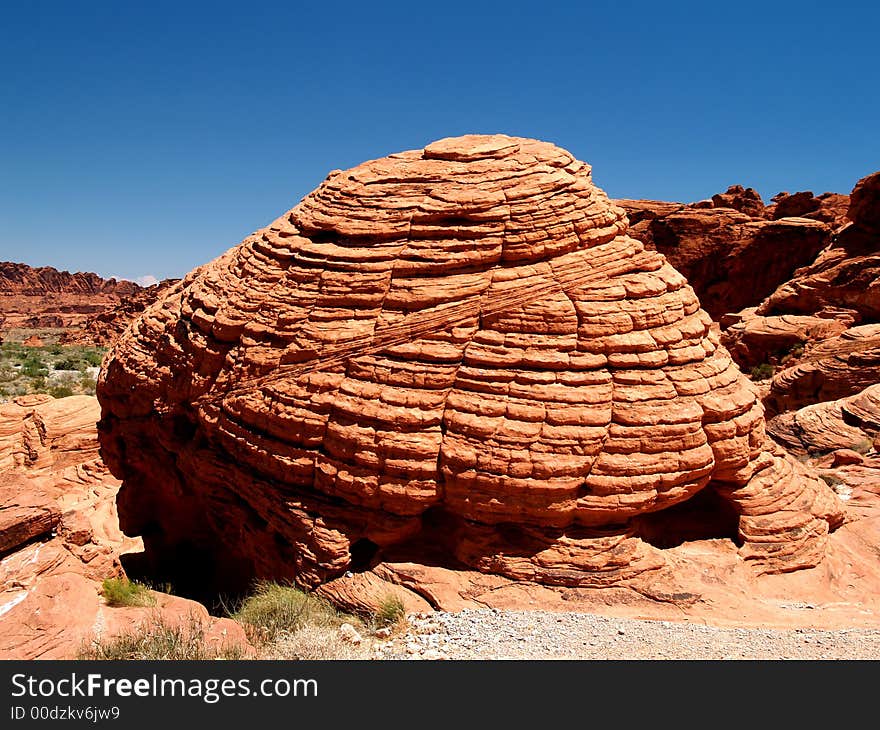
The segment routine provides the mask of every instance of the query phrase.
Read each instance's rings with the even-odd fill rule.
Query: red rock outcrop
[[[796,364],[775,374],[765,403],[776,413],[800,408],[807,405],[854,395],[869,386],[880,381],[880,324],[871,324],[850,328],[839,335],[810,344]]]
[[[23,476],[12,474],[3,475],[3,481],[0,485],[0,554],[6,553],[25,544],[33,539],[47,534],[56,528],[62,517],[54,500],[35,484]]]
[[[742,368],[747,369],[765,362],[774,365],[792,365],[799,360],[806,344],[841,334],[852,324],[852,317],[843,317],[796,315],[764,316],[757,315],[756,308],[748,308],[739,313],[721,317],[721,342],[728,350],[734,359]]]
[[[847,217],[863,230],[880,235],[880,170],[863,178],[856,184],[850,196],[850,203]]]
[[[828,192],[815,197],[811,191],[803,191],[792,194],[781,192],[772,198],[772,202],[765,210],[764,215],[773,219],[792,217],[807,218],[820,221],[836,228],[847,223],[847,213],[850,201],[848,195]]]
[[[880,276],[880,202],[880,172],[860,180],[851,194],[848,217],[852,222],[837,231],[813,263],[796,271],[792,279],[780,286],[758,306],[723,318],[721,340],[741,366],[747,367],[763,360],[787,366],[776,374],[766,403],[776,413],[854,394],[880,379]],[[774,355],[796,346],[803,353],[786,362]]]
[[[870,386],[854,395],[841,399],[816,403],[778,415],[768,422],[768,431],[775,440],[794,453],[818,453],[842,450],[855,450],[865,452],[872,447],[873,440],[880,431],[880,384]],[[851,463],[861,463],[862,459],[858,458]]]
[[[823,222],[801,218],[768,220],[754,207],[741,202],[736,204],[752,213],[754,217],[733,208],[685,206],[669,211],[668,204],[624,200],[618,202],[628,211],[636,212],[636,221],[627,232],[648,247],[663,253],[672,265],[686,277],[698,295],[702,306],[715,318],[756,305],[792,276],[796,269],[810,263],[830,239],[831,228]],[[719,202],[735,203],[736,185],[731,193],[715,196]]]
[[[796,271],[794,277],[776,290],[758,308],[758,314],[813,314],[825,308],[849,310],[864,322],[880,320],[880,214],[880,171],[859,181],[851,194],[848,217],[852,222],[835,235],[828,246],[810,265]]]
[[[135,294],[141,288],[134,282],[112,279],[104,279],[93,273],[72,273],[57,270],[51,267],[31,267],[21,263],[0,262],[0,320],[4,329],[75,328],[84,324],[87,318],[117,304],[122,297]]]
[[[95,423],[101,409],[93,397],[77,396],[56,400],[44,395],[22,397],[0,405],[0,659],[73,658],[90,639],[130,631],[135,624],[160,618],[168,623],[184,620],[191,614],[206,628],[206,641],[247,644],[240,627],[231,621],[209,618],[204,607],[189,600],[157,594],[156,608],[109,608],[99,593],[102,579],[121,575],[120,554],[140,549],[140,541],[127,538],[119,530],[115,499],[119,485],[99,459]]]
[[[825,484],[770,445],[755,392],[719,344],[691,287],[663,256],[626,235],[626,215],[592,184],[590,167],[552,144],[498,135],[451,138],[332,174],[293,209],[184,281],[143,313],[112,347],[99,380],[101,454],[123,483],[118,500],[121,523],[127,534],[142,535],[156,574],[183,569],[217,587],[271,575],[311,586],[373,564],[385,550],[432,552],[440,562],[547,584],[605,586],[649,576],[664,565],[663,553],[639,538],[640,518],[652,513],[661,526],[665,512],[703,492],[731,510],[743,557],[760,571],[779,572],[818,564],[829,532],[842,521],[841,507]],[[823,227],[813,221],[788,224],[801,232]]]
[[[765,206],[759,193],[752,188],[745,188],[740,185],[734,185],[729,187],[726,192],[713,195],[711,199],[714,208],[730,208],[743,213],[753,218],[763,218],[765,214]]]

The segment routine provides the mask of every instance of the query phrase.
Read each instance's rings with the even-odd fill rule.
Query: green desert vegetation
[[[764,362],[756,366],[751,369],[750,376],[753,381],[761,381],[773,378],[774,370],[773,366],[766,362]]]
[[[97,371],[106,349],[79,345],[48,344],[37,347],[24,345],[21,340],[11,339],[6,332],[7,340],[0,344],[0,402],[17,396],[35,393],[46,393],[56,398],[80,394],[94,395]]]
[[[264,581],[256,584],[253,593],[242,601],[238,608],[230,613],[231,618],[239,622],[245,628],[250,640],[258,644],[275,641],[282,632],[294,633],[306,625],[330,626],[337,627],[346,620],[324,599],[292,587],[273,582]]]
[[[340,611],[320,596],[278,582],[259,581],[248,595],[226,610],[227,616],[240,624],[259,658],[303,660],[326,659],[369,659],[371,642],[366,636],[383,628],[386,637],[405,628],[405,610],[401,598],[390,593],[381,600],[375,613],[358,617]],[[79,659],[181,659],[198,660],[243,658],[247,651],[242,647],[211,648],[205,640],[205,627],[196,618],[171,626],[155,615],[127,633],[104,639],[99,637],[83,645],[78,655]],[[146,585],[122,577],[104,580],[102,594],[109,606],[155,606],[155,597]]]
[[[360,636],[382,628],[403,627],[404,607],[399,597],[392,595],[383,598],[377,611],[371,615],[357,616],[341,612],[323,598],[288,585],[265,581],[256,584],[252,593],[229,615],[243,626],[248,637],[262,657],[284,659],[368,659],[369,641]]]
[[[147,586],[135,581],[131,581],[127,578],[108,578],[103,581],[101,593],[108,605],[113,606],[142,607],[155,605],[156,601],[155,597]]]

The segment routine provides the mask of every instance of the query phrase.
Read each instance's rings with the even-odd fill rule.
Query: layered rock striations
[[[664,564],[663,552],[639,537],[647,516],[656,534],[668,510],[707,493],[734,513],[740,555],[765,573],[817,565],[829,531],[842,521],[841,507],[825,484],[771,446],[755,391],[719,344],[691,286],[662,256],[626,234],[627,216],[592,183],[590,167],[552,144],[497,135],[450,138],[332,174],[292,210],[196,272],[141,315],[112,347],[98,384],[102,455],[123,484],[118,500],[121,525],[128,534],[142,536],[155,573],[182,571],[217,586],[243,585],[257,575],[292,579],[307,587],[375,564],[386,550],[531,581],[570,586],[604,586],[650,574]]]

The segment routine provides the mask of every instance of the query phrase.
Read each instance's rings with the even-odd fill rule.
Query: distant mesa
[[[592,183],[590,167],[551,143],[500,135],[447,138],[332,174],[292,210],[172,286],[135,318],[112,347],[98,383],[102,456],[123,484],[117,500],[122,529],[145,540],[147,571],[219,590],[242,588],[256,577],[292,579],[305,588],[370,569],[385,559],[471,569],[549,585],[603,587],[646,579],[666,566],[661,544],[675,541],[684,507],[692,510],[688,529],[737,542],[740,556],[759,572],[787,572],[822,562],[829,532],[843,522],[842,506],[828,486],[768,440],[758,392],[731,360],[687,280],[660,253],[684,247],[709,252],[719,243],[699,232],[700,243],[668,243],[705,229],[710,211],[698,208],[644,213],[654,251],[627,233],[627,214]],[[739,232],[742,271],[763,275],[749,253],[775,241],[805,248],[761,284],[764,288],[819,251],[827,225],[816,220],[754,220],[757,201],[746,190],[730,193],[730,205],[748,204],[749,214],[727,207],[716,227]],[[736,301],[736,291],[716,287],[699,254],[691,269],[705,281],[710,302]]]
[[[78,344],[94,346],[106,346],[125,328],[131,319],[177,280],[169,280],[144,286],[131,281],[111,278],[105,279],[93,273],[59,271],[52,267],[32,267],[22,263],[0,262],[0,333],[18,329],[23,342],[33,337],[28,343],[32,346],[42,346],[39,330],[53,330],[62,344]]]

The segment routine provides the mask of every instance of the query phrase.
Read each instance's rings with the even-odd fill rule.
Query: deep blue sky
[[[613,196],[692,201],[739,183],[755,187],[766,199],[780,190],[849,191],[859,177],[880,168],[880,76],[878,3],[698,2],[356,2],[41,2],[4,3],[0,21],[0,258],[131,278],[177,276],[214,257],[295,204],[331,171],[454,134],[503,132],[554,141],[593,165],[595,181]]]

